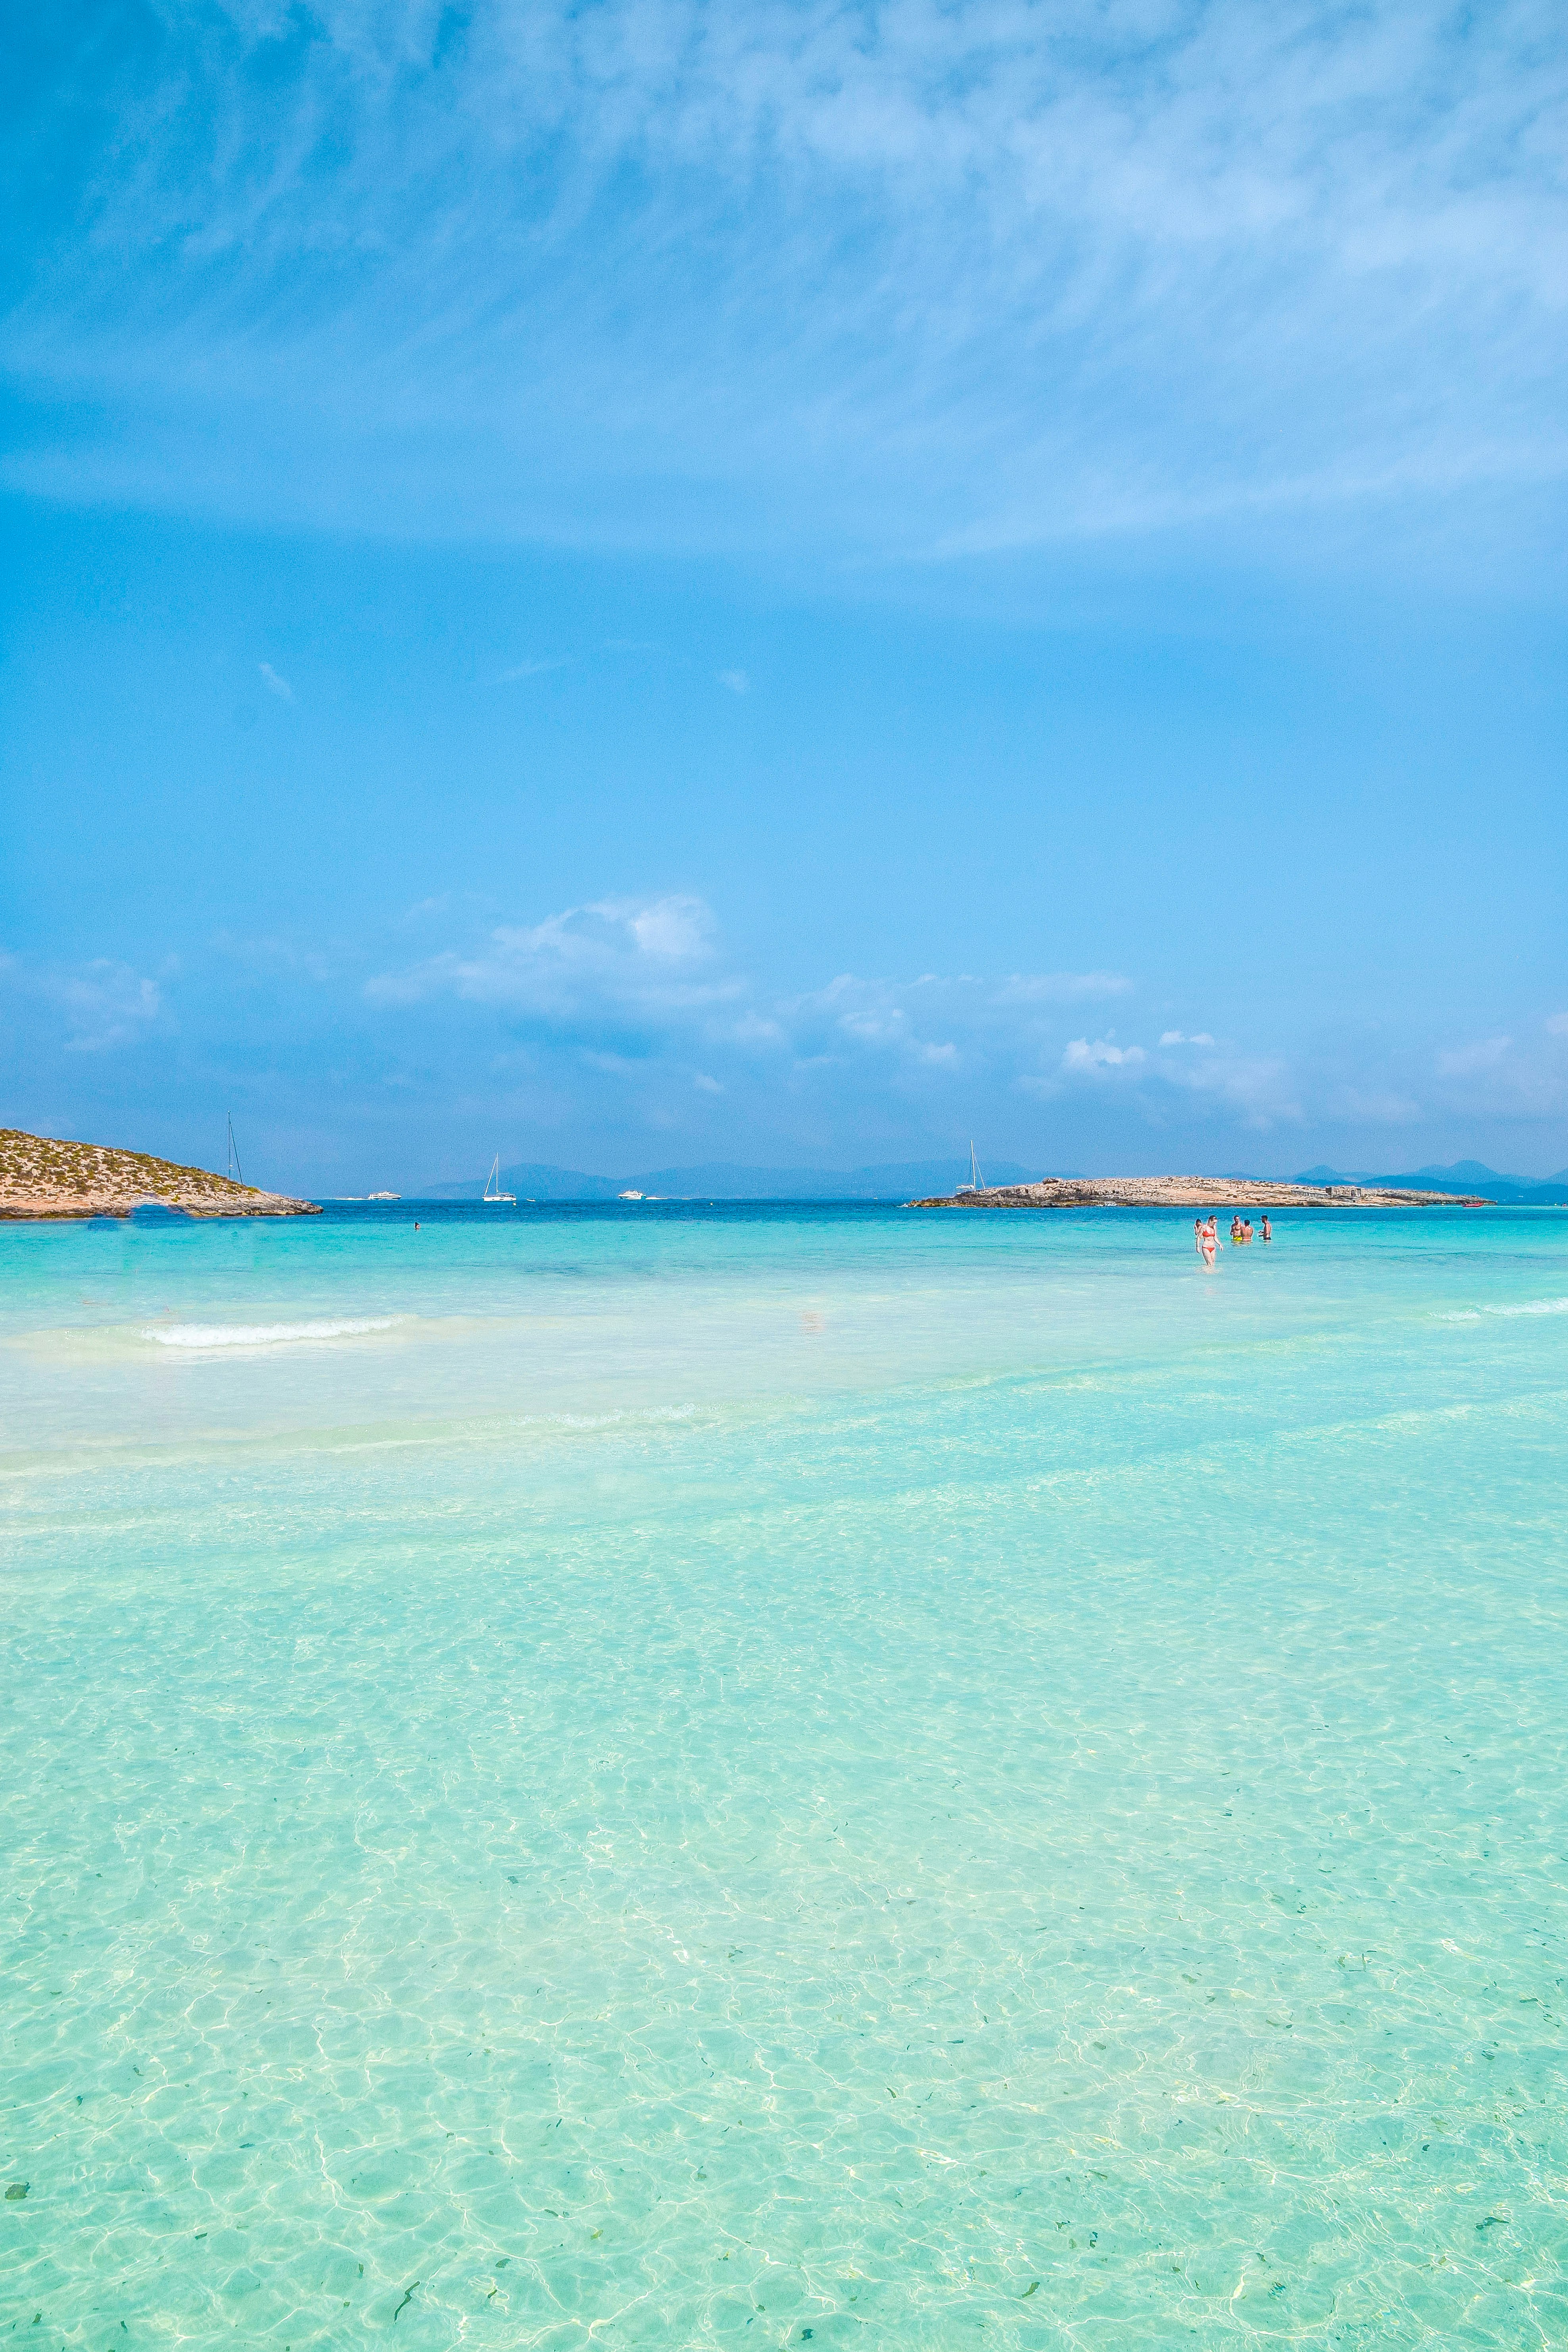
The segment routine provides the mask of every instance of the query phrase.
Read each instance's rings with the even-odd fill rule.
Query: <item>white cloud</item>
[[[1099,969],[1084,973],[1059,972],[1036,975],[1015,974],[995,984],[995,1002],[1000,1005],[1047,1005],[1114,997],[1131,993],[1133,984],[1128,976]]]
[[[112,959],[97,959],[76,970],[49,973],[41,982],[43,993],[66,1015],[68,1051],[100,1052],[139,1041],[162,1011],[162,994],[157,982]]]
[[[497,683],[503,684],[521,681],[563,669],[566,665],[564,657],[555,658],[540,658],[525,660],[505,669],[499,674]]]
[[[1436,1063],[1439,1074],[1445,1077],[1466,1076],[1495,1069],[1509,1053],[1513,1040],[1503,1035],[1439,1053]]]
[[[1415,1097],[1394,1088],[1345,1085],[1332,1087],[1323,1099],[1322,1110],[1331,1120],[1354,1125],[1399,1127],[1414,1125],[1428,1114]]]
[[[1554,1017],[1544,1024],[1545,1038],[1518,1044],[1510,1035],[1500,1034],[1440,1052],[1436,1058],[1439,1099],[1448,1108],[1460,1103],[1471,1113],[1493,1117],[1560,1119],[1568,1110],[1568,1069],[1555,1038],[1568,1033],[1568,1024],[1556,1029]]]
[[[1568,1011],[1552,1015],[1546,1021],[1544,1025],[1548,1034],[1556,1036],[1568,1036]]]
[[[1205,1048],[1201,1058],[1163,1066],[1163,1076],[1176,1090],[1215,1102],[1239,1118],[1245,1127],[1259,1131],[1279,1124],[1299,1124],[1305,1116],[1299,1097],[1300,1083],[1281,1055],[1218,1045],[1211,1037],[1191,1037],[1188,1044]]]
[[[714,969],[712,916],[701,900],[689,897],[671,896],[649,901],[607,899],[571,908],[533,926],[500,926],[470,950],[448,950],[398,971],[378,975],[366,984],[365,994],[374,1004],[412,1003],[448,995],[569,1027],[619,1020],[660,1029],[688,1022],[738,995],[741,982]]]
[[[1062,1056],[1061,1068],[1069,1073],[1095,1073],[1123,1068],[1137,1069],[1147,1058],[1143,1050],[1136,1045],[1123,1048],[1115,1045],[1110,1036],[1090,1043],[1084,1037],[1068,1042]]]
[[[1568,61],[1551,0],[1458,13],[1408,0],[1333,10],[1301,0],[1063,0],[1049,11],[999,0],[818,0],[717,10],[698,0],[495,1],[438,53],[446,15],[400,0],[318,0],[309,42],[285,43],[272,0],[235,0],[220,12],[174,11],[145,83],[87,37],[58,80],[60,120],[110,126],[81,161],[88,233],[35,254],[4,354],[28,384],[135,407],[141,429],[16,453],[10,480],[79,493],[117,480],[143,495],[408,528],[674,544],[829,541],[897,552],[1009,547],[1231,516],[1286,529],[1303,508],[1439,500],[1458,487],[1560,480],[1568,463],[1562,322],[1568,256],[1560,174]]]
[[[780,1003],[773,1019],[798,1058],[817,1063],[868,1052],[891,1060],[909,1073],[984,1069],[1035,1055],[1058,1030],[1058,1007],[1081,1000],[1125,993],[1131,984],[1121,974],[1097,973],[1013,974],[995,982],[973,975],[924,975],[908,981],[843,974],[819,990]]]
[[[1239,1118],[1244,1126],[1259,1130],[1300,1120],[1302,1114],[1282,1057],[1219,1046],[1205,1032],[1187,1038],[1171,1031],[1162,1034],[1162,1048],[1179,1043],[1202,1051],[1177,1058],[1153,1056],[1137,1045],[1121,1045],[1113,1030],[1099,1039],[1078,1037],[1066,1044],[1056,1076],[1029,1076],[1021,1082],[1028,1091],[1048,1097],[1071,1085],[1119,1086],[1134,1091],[1151,1117],[1166,1118],[1184,1097],[1211,1103]]]
[[[1159,1128],[1193,1126],[1260,1133],[1321,1119],[1363,1127],[1405,1128],[1441,1117],[1543,1116],[1568,1106],[1568,1060],[1556,1043],[1568,1030],[1536,1031],[1537,1051],[1528,1055],[1501,1034],[1446,1051],[1436,1069],[1429,1051],[1336,1034],[1311,1053],[1291,1057],[1259,1043],[1170,1028],[1139,1039],[1132,981],[1115,971],[876,976],[843,972],[818,987],[792,992],[765,987],[730,955],[710,907],[693,895],[593,900],[531,923],[497,924],[477,939],[378,974],[364,989],[372,1006],[468,1005],[500,1024],[501,1055],[520,1053],[534,1076],[587,1066],[638,1094],[643,1116],[667,1116],[681,1098],[723,1094],[731,1105],[840,1101],[873,1117],[879,1106],[940,1121],[974,1100],[1075,1096]],[[1124,1025],[1084,1029],[1083,1008],[1130,1006]]]
[[[739,697],[749,692],[750,681],[748,674],[743,669],[725,669],[716,674],[720,682]]]
[[[327,982],[340,976],[342,957],[333,959],[318,949],[276,935],[241,937],[225,929],[213,934],[211,946],[226,962],[256,976],[301,973],[318,982]]]
[[[292,686],[277,672],[269,663],[263,661],[258,665],[259,674],[269,691],[277,698],[288,704],[293,705],[296,698]]]
[[[624,919],[641,952],[673,963],[703,960],[712,953],[715,922],[710,911],[700,898],[668,896],[632,910],[621,902],[588,911]]]
[[[608,1055],[616,1068],[662,1055],[685,1065],[685,1083],[705,1092],[723,1088],[729,1076],[765,1068],[784,1076],[879,1062],[898,1087],[940,1083],[963,1072],[1011,1078],[1059,1045],[1062,1009],[1086,1001],[1124,995],[1131,983],[1114,972],[1016,974],[998,979],[927,974],[910,980],[840,975],[818,990],[768,997],[724,955],[710,909],[694,896],[670,895],[647,900],[607,899],[563,911],[533,925],[499,925],[468,947],[456,947],[373,978],[363,991],[371,1004],[391,1006],[453,999],[485,1007],[580,1055]],[[726,1057],[733,1070],[715,1075],[715,1056]]]

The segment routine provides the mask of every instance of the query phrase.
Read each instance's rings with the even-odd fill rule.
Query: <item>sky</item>
[[[0,1122],[222,1164],[230,1114],[254,1180],[332,1192],[468,1178],[500,1157],[613,1172],[703,1161],[845,1168],[948,1154],[1095,1171],[1410,1168],[1465,1156],[1542,1176],[1567,1165],[1568,49],[1551,5],[1249,6],[1143,0],[697,5],[695,1],[159,5],[36,11],[4,99],[7,247],[0,269]]]

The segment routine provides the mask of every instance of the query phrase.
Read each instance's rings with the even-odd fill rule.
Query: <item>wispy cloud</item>
[[[1129,992],[1127,977],[1111,972],[1014,974],[996,979],[929,974],[908,980],[841,974],[819,989],[795,994],[765,992],[727,955],[711,909],[695,897],[672,895],[646,900],[605,899],[566,910],[532,925],[499,925],[468,948],[454,948],[371,980],[364,992],[372,1005],[406,1005],[449,998],[486,1006],[584,1045],[595,1040],[622,1053],[631,1034],[702,1062],[705,1086],[722,1085],[709,1067],[716,1051],[744,1066],[801,1071],[873,1059],[902,1074],[978,1071],[1021,1056],[1031,1063],[1048,1048],[1066,1007]]]
[[[519,682],[560,670],[567,666],[564,657],[527,659],[502,670],[499,675],[496,682],[501,684]]]
[[[84,234],[40,237],[3,342],[6,363],[35,394],[91,394],[139,427],[89,441],[70,419],[8,460],[10,481],[77,496],[102,489],[394,529],[536,534],[582,542],[833,545],[895,554],[984,551],[1237,520],[1282,534],[1289,518],[1564,477],[1568,233],[1562,200],[1568,57],[1551,0],[1455,13],[1411,0],[1331,10],[1304,0],[1068,0],[1047,11],[1001,0],[811,0],[722,11],[692,0],[609,0],[591,9],[497,0],[448,43],[442,14],[389,0],[319,0],[309,40],[285,39],[274,7],[242,1],[170,17],[154,47],[89,40],[33,111],[104,129],[84,168]]]
[[[718,680],[738,697],[745,695],[750,690],[750,678],[744,669],[724,669],[717,673]]]
[[[1496,1069],[1507,1057],[1513,1042],[1510,1036],[1502,1035],[1445,1050],[1437,1055],[1437,1070],[1443,1077],[1468,1077],[1479,1073]]]
[[[99,1053],[136,1043],[143,1038],[163,1010],[162,992],[157,981],[114,959],[96,959],[74,970],[56,970],[40,976],[39,991],[63,1015],[67,1051]]]
[[[1081,1036],[1068,1040],[1056,1070],[1026,1078],[1027,1090],[1048,1097],[1077,1087],[1098,1089],[1139,1101],[1152,1118],[1167,1120],[1177,1105],[1220,1114],[1254,1131],[1300,1122],[1303,1115],[1295,1082],[1282,1056],[1218,1043],[1211,1034],[1163,1031],[1155,1048],[1120,1039],[1113,1029],[1097,1039]]]
[[[363,992],[373,1005],[411,1005],[447,996],[489,1007],[546,1034],[574,1038],[584,1051],[604,1047],[641,1055],[679,1032],[700,1033],[719,1009],[735,1003],[745,990],[742,979],[717,967],[712,914],[699,898],[673,895],[651,900],[605,899],[565,910],[534,925],[499,925],[469,949],[448,950],[370,980]]]
[[[1436,1097],[1447,1107],[1461,1102],[1474,1112],[1491,1117],[1560,1119],[1568,1114],[1568,1016],[1551,1015],[1535,1034],[1518,1039],[1504,1034],[1465,1042],[1442,1049],[1436,1057]]]
[[[278,673],[269,663],[263,661],[258,665],[259,674],[269,692],[287,704],[293,705],[296,699],[294,690],[290,683]]]

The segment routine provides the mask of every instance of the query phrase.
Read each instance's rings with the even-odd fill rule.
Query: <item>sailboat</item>
[[[974,1144],[972,1138],[971,1150],[971,1169],[969,1180],[959,1184],[954,1190],[958,1192],[981,1192],[986,1189],[978,1165]]]
[[[239,1161],[232,1123],[232,1116],[228,1115],[227,1123],[227,1142],[228,1151],[226,1170],[227,1179],[243,1186],[245,1181]]]
[[[503,1192],[500,1189],[499,1166],[499,1152],[492,1164],[492,1169],[487,1180],[483,1198],[484,1203],[491,1205],[515,1204],[517,1196],[513,1193]]]

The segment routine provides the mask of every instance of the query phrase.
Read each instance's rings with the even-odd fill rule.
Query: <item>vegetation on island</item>
[[[313,1204],[261,1191],[205,1170],[182,1165],[146,1153],[35,1135],[23,1130],[0,1129],[0,1218],[37,1218],[126,1214],[141,1204],[154,1203],[197,1216],[316,1213]]]

